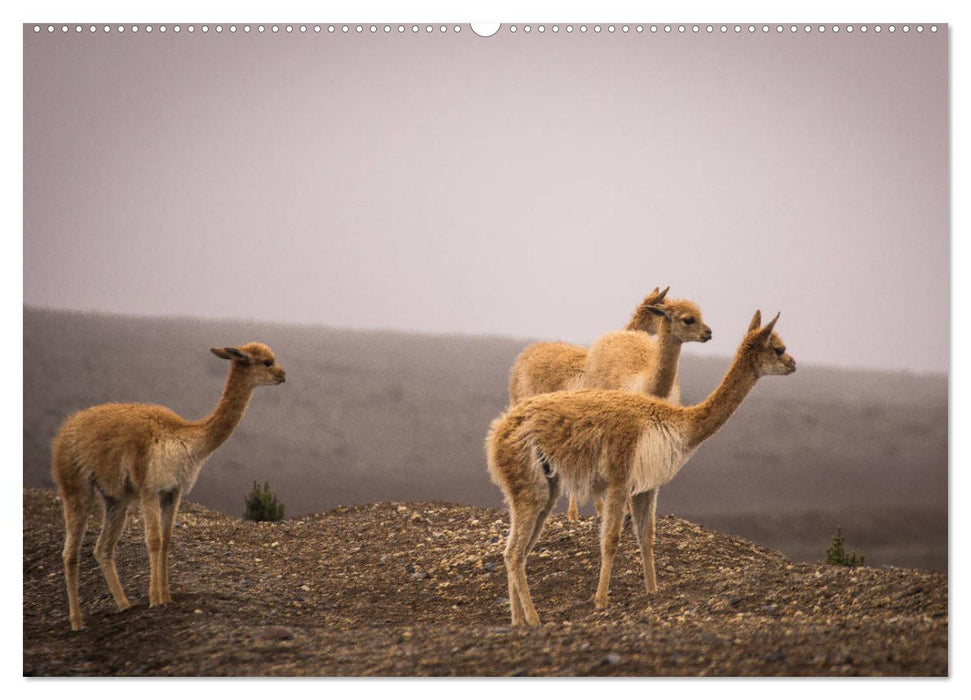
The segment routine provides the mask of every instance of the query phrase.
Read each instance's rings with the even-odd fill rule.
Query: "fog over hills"
[[[24,308],[24,485],[51,488],[49,443],[61,421],[72,411],[113,400],[164,404],[189,419],[211,412],[223,387],[228,364],[209,353],[209,347],[259,340],[271,346],[288,375],[286,385],[258,389],[236,434],[206,463],[190,499],[238,516],[253,480],[268,480],[291,516],[374,501],[442,501],[484,506],[500,506],[501,495],[486,473],[483,443],[490,422],[506,407],[508,369],[528,340],[345,330],[325,327],[214,320],[142,318]],[[764,377],[726,426],[701,448],[660,496],[659,510],[742,535],[798,558],[823,558],[834,526],[843,525],[848,547],[865,553],[868,563],[947,569],[947,442],[948,388],[946,376],[801,366],[792,377]],[[686,350],[680,370],[685,404],[698,402],[716,386],[731,359],[694,357]]]

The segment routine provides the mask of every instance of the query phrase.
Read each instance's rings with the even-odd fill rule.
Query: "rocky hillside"
[[[181,514],[175,536],[172,568],[173,604],[159,608],[147,608],[148,563],[137,510],[133,510],[118,550],[119,571],[134,607],[117,614],[92,554],[98,521],[93,516],[82,552],[81,595],[87,626],[81,633],[70,632],[60,558],[63,534],[59,503],[51,491],[24,489],[24,675],[32,675],[766,675],[947,675],[948,594],[946,577],[940,573],[894,568],[849,568],[790,562],[781,554],[671,516],[660,519],[657,554],[660,592],[649,599],[643,592],[637,549],[628,527],[615,564],[610,608],[596,612],[592,603],[599,557],[593,520],[572,524],[555,514],[529,563],[530,584],[543,624],[537,629],[510,628],[502,552],[508,515],[502,510],[437,503],[384,503],[347,507],[272,524],[246,522],[189,502]]]

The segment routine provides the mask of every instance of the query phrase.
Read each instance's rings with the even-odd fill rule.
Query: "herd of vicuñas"
[[[667,298],[667,290],[654,289],[638,307],[624,330],[604,334],[589,348],[558,342],[533,343],[521,352],[510,371],[508,409],[491,423],[486,440],[487,469],[509,504],[510,524],[505,554],[512,625],[538,625],[539,618],[530,595],[524,566],[562,489],[570,496],[569,519],[577,520],[578,505],[592,498],[600,518],[601,568],[594,602],[597,608],[607,606],[611,569],[628,509],[640,547],[647,594],[658,591],[654,559],[656,506],[660,487],[670,482],[699,446],[723,426],[763,375],[789,375],[797,366],[774,330],[779,314],[763,326],[760,311],[755,312],[722,383],[702,402],[692,406],[681,406],[678,367],[682,343],[710,341],[712,334],[695,302]],[[130,607],[115,566],[114,553],[131,502],[140,503],[150,564],[150,607],[171,602],[168,560],[179,504],[195,483],[204,463],[238,426],[256,387],[282,384],[287,376],[268,346],[254,341],[237,347],[211,348],[213,354],[231,362],[223,393],[212,414],[199,420],[186,420],[162,405],[110,403],[75,412],[64,421],[52,443],[52,471],[66,522],[63,558],[71,627],[80,631],[83,620],[78,594],[80,548],[92,503],[99,502],[104,518],[94,553],[119,611]]]

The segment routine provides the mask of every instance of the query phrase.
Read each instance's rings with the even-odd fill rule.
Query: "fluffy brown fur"
[[[130,606],[119,580],[114,561],[114,549],[121,532],[130,501],[137,499],[141,505],[150,560],[150,606],[171,602],[167,563],[173,527],[182,495],[192,488],[206,459],[230,436],[243,415],[255,386],[283,384],[285,375],[268,346],[255,342],[236,348],[212,348],[213,354],[232,361],[223,392],[214,412],[199,421],[185,420],[166,407],[146,404],[103,404],[74,413],[65,420],[52,443],[52,474],[63,505],[66,533],[63,555],[72,630],[82,629],[83,621],[78,599],[79,552],[92,499],[98,498],[104,510],[103,525],[94,551],[119,611]]]
[[[501,488],[510,507],[510,530],[505,553],[513,625],[536,625],[539,621],[526,582],[525,561],[539,536],[563,482],[572,494],[603,496],[604,514],[601,526],[601,572],[595,602],[597,608],[607,605],[610,571],[619,540],[626,498],[633,491],[633,515],[641,551],[647,592],[657,591],[653,552],[653,519],[646,517],[658,488],[671,480],[698,446],[726,422],[762,375],[795,372],[795,362],[773,330],[778,316],[763,328],[757,311],[730,367],[717,389],[703,402],[693,407],[674,406],[662,400],[618,390],[586,390],[538,395],[511,408],[492,423],[485,445],[491,479]]]
[[[587,349],[581,346],[560,342],[541,342],[529,345],[517,357],[510,371],[509,386],[510,406],[537,394],[579,388],[587,359]],[[655,332],[654,315],[644,309],[664,299],[667,289],[662,292],[657,287],[641,302],[627,328]]]
[[[509,386],[510,405],[513,405],[530,396],[561,390],[570,390],[579,388],[587,358],[587,349],[581,346],[560,342],[539,342],[527,346],[517,358],[510,373]]]

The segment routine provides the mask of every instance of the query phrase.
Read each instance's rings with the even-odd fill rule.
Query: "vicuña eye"
[[[268,367],[272,366],[274,361],[272,360],[274,359],[266,359],[268,360],[264,360],[263,364]]]
[[[775,354],[778,356],[782,356],[785,352],[785,348],[775,348]]]
[[[692,325],[695,321],[696,320],[692,317],[687,317],[683,319],[682,318],[683,323],[687,325]]]

